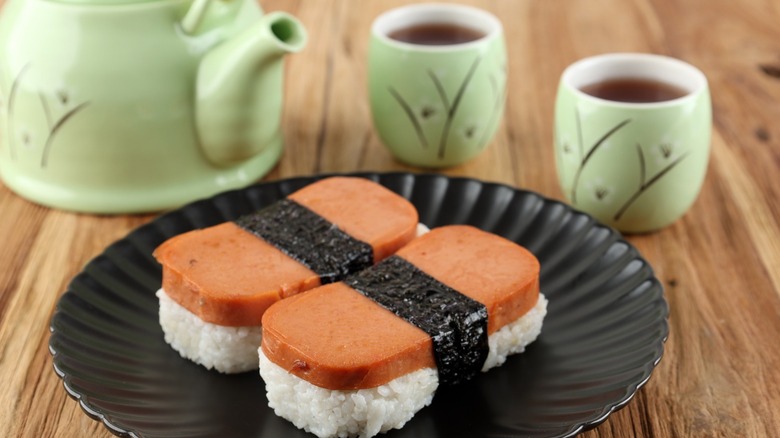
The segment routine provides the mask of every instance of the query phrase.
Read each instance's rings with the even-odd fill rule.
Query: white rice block
[[[209,369],[214,369],[223,373],[238,373],[257,369],[257,348],[261,344],[262,334],[262,326],[251,326],[235,327],[223,326],[205,322],[169,297],[161,288],[156,294],[160,305],[159,318],[165,337],[165,341],[184,358],[188,359]]]
[[[543,320],[546,315],[548,301],[544,295],[540,294],[536,305],[527,313],[513,322],[503,327],[489,336],[488,340],[489,346],[489,353],[481,372],[485,372],[492,368],[500,366],[504,363],[509,355],[521,353],[525,351],[525,347],[535,341],[541,332],[542,324]]]
[[[422,369],[395,379],[384,385],[374,388],[344,391],[321,388],[291,374],[268,359],[259,348],[259,373],[265,382],[269,405],[277,415],[286,419],[296,426],[321,438],[332,437],[355,437],[368,438],[395,428],[399,429],[421,409],[430,404],[438,386],[438,376],[435,369]],[[508,355],[524,352],[526,346],[536,340],[541,331],[543,320],[547,312],[547,300],[541,293],[537,304],[526,314],[489,336],[490,351],[483,368],[483,372],[504,363]]]
[[[384,385],[375,388],[346,391],[330,390],[316,386],[287,372],[282,368],[271,362],[259,348],[260,375],[265,382],[269,406],[273,408],[276,414],[290,421],[297,427],[320,437],[342,437],[353,436],[370,437],[393,428],[401,428],[417,411],[430,404],[438,384],[437,370],[429,368],[419,370],[400,377]]]

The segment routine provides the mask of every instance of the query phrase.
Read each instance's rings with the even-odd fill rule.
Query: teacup
[[[507,60],[502,26],[499,20],[488,12],[472,7],[448,4],[415,4],[394,9],[380,15],[372,25],[368,67],[370,100],[374,124],[382,141],[398,159],[409,164],[431,168],[458,165],[476,156],[491,142],[502,119],[505,97]],[[433,35],[435,41],[425,40],[426,27]],[[473,35],[464,39],[456,37],[459,32]]]
[[[572,205],[592,215],[601,221],[624,232],[648,232],[667,226],[682,216],[697,198],[705,177],[709,157],[711,130],[711,106],[707,80],[701,71],[689,64],[673,58],[648,54],[617,53],[590,57],[574,63],[562,73],[555,109],[555,146],[558,177],[564,195]],[[641,97],[633,102],[613,100],[619,98],[586,91],[600,85],[616,84],[621,81],[629,81],[628,89],[621,92],[630,94],[643,90],[631,89],[630,81],[678,90],[679,94],[653,102]]]

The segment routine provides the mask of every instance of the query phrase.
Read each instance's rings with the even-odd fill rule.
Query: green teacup
[[[480,153],[492,140],[502,117],[505,98],[506,76],[506,53],[501,23],[496,17],[482,10],[465,6],[445,4],[417,4],[394,9],[379,16],[373,23],[369,56],[369,91],[374,124],[382,141],[398,159],[409,164],[426,167],[445,167],[463,163]],[[425,39],[426,28],[435,41]],[[398,32],[407,34],[403,39]]]
[[[703,183],[709,158],[711,130],[711,105],[706,76],[695,67],[675,59],[655,54],[604,54],[581,60],[566,68],[561,78],[555,110],[555,145],[558,176],[564,194],[572,205],[592,215],[607,224],[625,232],[646,232],[662,228],[680,218],[695,201]],[[632,100],[631,94],[655,89],[671,91],[668,100],[653,101],[647,96],[633,96],[634,102],[615,100],[619,99]],[[614,86],[611,92],[624,95],[610,95],[609,86]],[[592,91],[600,86],[602,91]]]

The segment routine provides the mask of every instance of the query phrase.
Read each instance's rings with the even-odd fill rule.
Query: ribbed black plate
[[[393,174],[361,174],[410,199],[419,210],[421,221],[431,227],[464,222],[500,234],[525,246],[541,260],[541,287],[551,303],[541,336],[525,353],[510,358],[505,365],[460,386],[440,389],[433,402],[402,429],[389,432],[386,437],[478,437],[571,436],[602,423],[610,413],[625,405],[647,380],[660,359],[668,332],[668,309],[661,286],[647,262],[619,234],[582,213],[531,192],[465,178],[397,173]],[[50,348],[56,373],[63,379],[65,387],[89,416],[103,422],[114,434],[134,436],[310,437],[276,416],[267,406],[263,382],[256,372],[228,376],[209,371],[182,358],[165,343],[157,320],[158,306],[154,294],[161,282],[161,270],[151,255],[155,247],[169,237],[196,228],[217,224],[264,206],[321,177],[307,177],[260,184],[200,201],[159,217],[108,247],[76,276],[59,302],[51,323]]]

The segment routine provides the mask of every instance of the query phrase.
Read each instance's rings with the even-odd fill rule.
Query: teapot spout
[[[300,51],[305,45],[307,33],[299,21],[291,15],[281,12],[274,12],[264,16],[255,24],[209,51],[201,61],[198,71],[196,85],[196,124],[201,148],[210,161],[217,165],[226,166],[252,158],[281,136],[281,119],[283,95],[283,58],[286,54]]]

